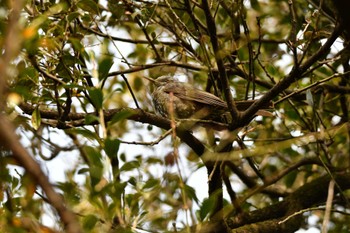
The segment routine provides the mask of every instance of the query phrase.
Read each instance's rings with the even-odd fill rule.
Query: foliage
[[[83,232],[163,232],[171,231],[197,232],[292,232],[313,227],[308,221],[309,215],[317,218],[316,228],[328,229],[328,232],[350,232],[349,217],[349,95],[349,81],[348,18],[342,9],[348,4],[340,0],[333,2],[292,0],[288,1],[192,1],[188,0],[164,1],[137,1],[57,0],[1,1],[0,7],[1,82],[0,101],[1,114],[0,123],[0,165],[0,228],[2,232],[52,231]],[[214,93],[228,102],[233,121],[228,123],[228,129],[220,132],[202,127],[190,128],[177,125],[176,129],[170,120],[154,114],[149,93],[152,89],[146,77],[155,78],[165,74],[172,74],[200,89]],[[49,162],[55,163],[67,155],[76,158],[65,170],[65,181],[55,181],[54,171],[44,169]],[[209,177],[202,177],[203,185],[208,184],[209,195],[203,201],[197,197],[202,190],[187,183],[191,175],[202,168],[208,171]],[[238,112],[231,98],[235,100],[258,99],[247,111]],[[256,112],[272,101],[274,105],[272,117],[253,116]],[[50,214],[57,223],[50,225],[44,221]],[[15,128],[19,139],[14,137],[10,126]],[[33,157],[42,167],[35,167]],[[42,171],[51,178],[51,185]],[[75,218],[67,217],[72,211]]]

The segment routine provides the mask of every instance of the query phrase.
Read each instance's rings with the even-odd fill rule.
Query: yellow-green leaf
[[[39,110],[37,106],[37,109],[36,107],[32,114],[31,121],[33,128],[36,130],[40,127],[41,123],[41,115]]]

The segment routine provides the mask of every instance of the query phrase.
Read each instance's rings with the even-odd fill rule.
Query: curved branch
[[[151,113],[146,112],[141,109],[125,108],[120,108],[116,109],[104,110],[104,120],[107,122],[111,120],[114,115],[124,111],[129,113],[127,119],[149,124],[159,127],[166,130],[170,129],[170,121],[167,119],[156,115]],[[177,136],[192,149],[199,157],[204,153],[205,149],[204,145],[195,137],[191,133],[191,132],[183,127],[177,127]],[[95,111],[88,113],[69,113],[67,117],[67,121],[53,126],[62,129],[83,126],[87,125],[85,121],[87,115],[96,115]],[[53,110],[47,109],[45,110],[41,109],[40,112],[42,119],[55,120],[59,118],[58,112]],[[34,111],[35,107],[27,103],[23,103],[19,105],[19,106],[25,114],[31,115]],[[88,123],[91,125],[98,124],[98,121]]]

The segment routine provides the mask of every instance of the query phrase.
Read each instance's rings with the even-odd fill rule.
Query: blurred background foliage
[[[217,80],[219,73],[214,53],[223,59],[228,80],[234,99],[241,100],[261,97],[290,74],[295,66],[299,66],[316,54],[333,32],[336,20],[334,10],[325,5],[325,9],[318,8],[318,2],[297,0],[285,1],[210,1],[209,6],[215,22],[219,49],[214,52],[210,35],[212,31],[207,25],[201,1],[145,1],[49,0],[26,0],[18,24],[21,29],[16,42],[20,44],[19,54],[9,68],[6,113],[16,126],[22,143],[41,165],[70,208],[78,215],[84,232],[142,232],[190,231],[207,221],[215,204],[215,195],[199,200],[197,192],[203,192],[208,176],[202,176],[200,187],[191,187],[187,182],[192,174],[203,168],[203,163],[191,149],[168,136],[159,143],[149,143],[158,139],[167,130],[129,119],[132,114],[128,109],[140,108],[152,114],[153,108],[149,93],[152,88],[144,76],[154,78],[166,74],[172,74],[200,89],[213,91],[210,76]],[[285,89],[281,89],[274,98],[275,106],[272,117],[258,117],[240,130],[239,137],[231,146],[236,155],[223,170],[240,200],[241,211],[248,213],[277,202],[307,182],[335,171],[348,171],[349,163],[348,98],[349,88],[347,43],[346,36],[341,35],[330,48],[320,56]],[[12,159],[10,151],[1,150],[0,173],[0,228],[2,232],[54,232],[62,230],[63,226],[35,181]],[[193,132],[209,150],[215,150],[215,146],[227,134],[209,132],[200,127]],[[8,30],[8,18],[11,13],[11,1],[0,0],[0,45],[4,48],[4,38]],[[348,214],[334,213],[329,223],[329,232],[348,232],[350,227]],[[301,228],[321,227],[325,208],[306,212]],[[335,198],[335,206],[344,212],[348,210],[347,192]],[[55,163],[63,156],[70,157],[67,167],[55,166],[53,170],[46,167],[47,162]],[[113,109],[122,109],[108,121],[103,120],[106,113]],[[225,206],[233,206],[232,194],[224,193]],[[64,180],[56,181],[54,175],[56,170],[65,172]],[[78,120],[72,118],[72,114],[86,114]],[[254,162],[243,157],[253,157]],[[317,221],[307,221],[310,216]]]

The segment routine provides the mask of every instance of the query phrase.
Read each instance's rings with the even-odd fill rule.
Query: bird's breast
[[[156,111],[161,115],[165,117],[168,117],[172,115],[170,114],[174,114],[175,118],[183,119],[185,118],[189,118],[193,115],[196,110],[196,108],[195,104],[190,101],[183,100],[170,93],[162,91],[162,87],[158,87],[152,94],[153,103]]]

